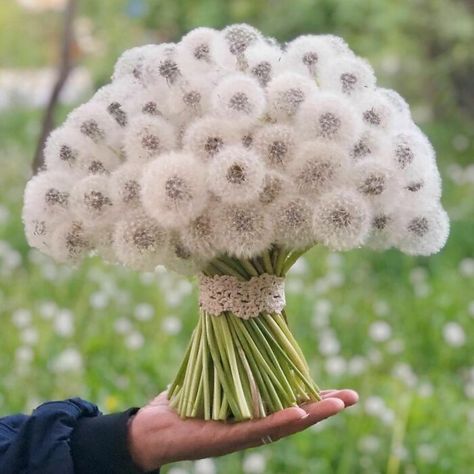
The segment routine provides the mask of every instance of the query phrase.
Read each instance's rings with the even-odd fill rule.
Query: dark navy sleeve
[[[31,416],[21,414],[0,418],[0,474],[126,474],[143,474],[134,464],[127,448],[128,418],[139,409],[135,408],[122,413],[110,415],[102,415],[95,404],[77,398],[61,401],[47,402],[34,410]]]

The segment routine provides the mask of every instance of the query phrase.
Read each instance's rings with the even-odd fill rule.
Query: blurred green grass
[[[104,44],[101,54],[84,54],[79,58],[92,72],[96,85],[106,81],[116,56],[126,47],[162,37],[179,37],[181,31],[200,23],[218,26],[234,21],[250,21],[282,39],[307,31],[334,31],[346,37],[357,52],[374,61],[381,84],[401,90],[411,102],[432,110],[422,127],[435,145],[444,182],[443,201],[453,221],[448,246],[439,254],[429,258],[411,258],[394,251],[379,253],[360,250],[338,255],[314,248],[288,277],[288,304],[291,327],[301,344],[317,382],[324,387],[352,386],[362,397],[358,407],[311,430],[255,452],[263,457],[267,473],[469,473],[474,462],[472,443],[474,436],[474,190],[473,186],[474,122],[460,104],[453,73],[462,70],[467,61],[463,51],[470,33],[459,2],[449,2],[460,32],[452,40],[451,21],[433,33],[446,9],[436,0],[418,21],[423,34],[435,34],[418,42],[411,6],[427,4],[422,0],[397,7],[389,2],[359,2],[358,9],[346,2],[227,2],[137,2],[147,7],[136,17],[126,9],[136,2],[83,2],[81,15],[91,19],[93,34]],[[20,218],[23,187],[30,174],[30,162],[39,128],[42,111],[17,108],[0,112],[0,414],[28,410],[44,400],[78,395],[97,402],[106,412],[143,404],[172,380],[196,320],[196,295],[194,287],[183,279],[169,274],[139,275],[90,259],[78,268],[66,268],[27,248]],[[0,6],[0,56],[7,67],[39,67],[54,61],[54,41],[40,42],[46,35],[54,39],[59,29],[59,16],[49,13],[30,15],[11,2]],[[181,463],[184,472],[252,473],[246,452],[219,459],[213,464]],[[442,67],[424,54],[425,43],[444,44],[446,36],[450,41]],[[384,59],[396,54],[401,64],[397,73],[384,74]],[[20,38],[15,25],[29,25],[27,36]],[[408,65],[418,59],[422,66],[410,72]],[[42,32],[41,24],[47,17],[52,28]],[[172,465],[163,472],[178,471]],[[68,112],[63,106],[58,117]]]

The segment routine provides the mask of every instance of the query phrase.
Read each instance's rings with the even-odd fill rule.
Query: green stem
[[[289,270],[302,255],[308,251],[311,247],[307,247],[301,250],[295,251],[294,251],[289,255],[285,261],[281,271],[281,276],[285,276],[286,274]]]
[[[254,276],[258,276],[259,274],[258,272],[255,268],[250,261],[246,260],[241,260],[241,263],[249,275]]]
[[[266,273],[271,274],[273,274],[273,267],[271,259],[270,252],[267,248],[263,253],[262,255],[264,268]]]

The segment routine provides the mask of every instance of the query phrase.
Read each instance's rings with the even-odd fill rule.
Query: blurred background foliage
[[[357,54],[367,57],[375,68],[381,86],[397,89],[411,104],[414,117],[433,142],[444,181],[444,202],[452,220],[452,233],[445,249],[432,258],[411,258],[394,251],[379,254],[363,250],[337,255],[316,248],[293,270],[288,283],[288,301],[292,327],[302,345],[317,381],[324,386],[350,386],[361,392],[360,406],[307,432],[267,448],[196,463],[183,463],[163,469],[173,474],[254,473],[469,473],[474,463],[474,342],[474,3],[470,0],[231,0],[80,0],[74,26],[75,40],[72,53],[80,75],[73,80],[57,116],[58,123],[73,106],[109,80],[115,60],[124,49],[149,42],[177,41],[185,32],[197,26],[221,27],[234,22],[248,22],[282,42],[304,33],[333,33],[344,37]],[[20,218],[22,195],[40,127],[42,111],[53,83],[60,45],[64,0],[1,0],[0,11],[0,414],[29,409],[44,400],[78,395],[96,401],[106,412],[142,404],[171,380],[195,322],[196,294],[191,283],[170,274],[138,275],[91,260],[75,270],[58,265],[27,247]]]

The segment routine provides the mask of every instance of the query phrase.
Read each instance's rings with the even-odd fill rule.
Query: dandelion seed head
[[[294,155],[297,142],[297,138],[292,128],[288,126],[279,124],[263,126],[256,133],[253,140],[254,149],[261,155],[268,167],[276,169],[284,169],[291,161]]]

